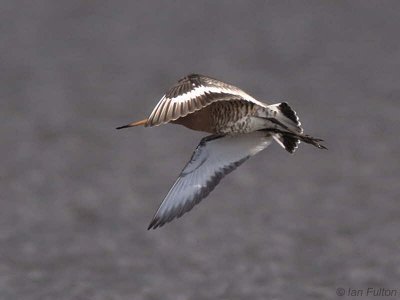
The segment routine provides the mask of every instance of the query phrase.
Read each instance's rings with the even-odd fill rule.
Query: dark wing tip
[[[185,76],[190,79],[196,78],[204,76],[203,75],[196,73],[191,73]]]
[[[159,219],[155,217],[154,217],[150,223],[147,229],[147,230],[154,229],[155,229],[160,226],[159,221]]]
[[[156,229],[157,228],[156,223],[157,223],[156,219],[153,219],[149,225],[147,229],[148,230],[152,229]]]
[[[202,77],[204,76],[199,74],[193,73],[191,73],[183,77],[178,80],[178,83],[182,83],[183,82],[197,80]]]
[[[154,229],[152,230],[159,228],[157,227],[162,227],[165,223],[169,222],[169,221],[159,217],[160,216],[155,216],[150,223],[147,229],[147,230]]]

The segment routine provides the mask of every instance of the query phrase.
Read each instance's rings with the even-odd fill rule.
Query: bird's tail
[[[301,124],[298,117],[296,113],[286,102],[281,102],[283,103],[279,103],[267,106],[269,110],[269,115],[273,120],[270,120],[275,123],[284,129],[291,132],[298,133],[302,133],[303,129],[301,128]]]
[[[292,154],[298,148],[298,144],[302,141],[306,143],[310,144],[320,149],[328,149],[321,144],[322,139],[303,134],[303,129],[296,113],[286,102],[276,104],[270,105],[268,107],[271,111],[269,120],[277,125],[274,129],[270,130],[276,132],[273,136],[276,142],[282,146],[286,150]]]

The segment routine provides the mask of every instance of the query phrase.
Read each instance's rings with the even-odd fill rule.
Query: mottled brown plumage
[[[233,101],[223,101],[215,102],[201,109],[171,122],[175,124],[179,124],[193,130],[202,131],[215,134],[230,133],[240,133],[240,128],[244,128],[246,124],[246,119],[249,123],[248,117],[256,115],[258,109],[263,109],[260,107],[255,108],[258,105],[245,101],[235,100]]]
[[[167,123],[182,125],[190,129],[210,133],[211,135],[202,139],[189,161],[161,204],[150,224],[149,229],[161,226],[188,211],[210,193],[223,177],[235,169],[250,157],[263,150],[274,140],[290,153],[294,153],[300,141],[311,144],[321,149],[327,149],[318,142],[323,141],[304,134],[295,111],[285,102],[269,105],[258,101],[242,90],[234,86],[206,76],[192,74],[183,78],[170,88],[157,104],[148,118],[119,127],[118,129],[142,125],[148,127],[156,126]]]

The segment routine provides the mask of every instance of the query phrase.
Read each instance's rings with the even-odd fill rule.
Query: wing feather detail
[[[191,74],[181,79],[172,87],[168,91],[161,99],[152,112],[149,117],[146,126],[155,126],[172,121],[201,109],[214,102],[219,101],[242,100],[251,102],[264,107],[267,105],[257,100],[239,88],[234,86],[212,78],[197,74]]]
[[[158,209],[148,229],[159,227],[172,220],[181,216],[190,210],[211,192],[216,186],[222,178],[234,170],[249,158],[267,147],[271,142],[272,138],[270,134],[265,132],[254,132],[249,134],[236,135],[232,136],[219,136],[213,135],[203,138],[192,155],[191,159],[186,165]]]

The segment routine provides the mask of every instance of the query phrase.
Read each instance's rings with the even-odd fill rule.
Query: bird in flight
[[[327,149],[321,143],[321,139],[305,135],[295,111],[285,102],[270,105],[259,101],[237,87],[209,77],[197,74],[190,74],[180,80],[168,90],[155,107],[148,118],[119,127],[117,129],[139,126],[151,127],[168,123],[179,124],[191,129],[206,132],[211,134],[202,139],[184,168],[158,209],[147,229],[156,229],[189,211],[212,191],[224,176],[231,172],[248,159],[264,149],[274,140],[289,153],[294,153],[301,141],[322,149]]]

